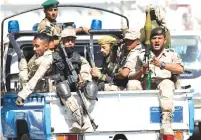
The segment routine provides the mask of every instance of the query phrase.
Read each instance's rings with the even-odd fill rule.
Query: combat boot
[[[82,132],[86,132],[87,131],[91,128],[91,124],[90,121],[89,121],[87,116],[85,116],[87,115],[83,116],[83,123],[82,128]]]
[[[75,121],[72,125],[72,127],[70,129],[71,132],[76,133],[80,133],[81,131],[82,130],[80,125],[76,122]]]
[[[170,112],[162,112],[162,125],[160,131],[160,133],[164,136],[162,137],[167,136],[174,136],[174,133],[171,125],[172,119],[172,113]]]

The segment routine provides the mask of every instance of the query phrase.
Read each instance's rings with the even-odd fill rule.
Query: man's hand
[[[78,78],[79,76],[78,87],[81,89],[85,84],[85,82],[79,73]]]
[[[147,74],[149,73],[149,68],[147,64],[143,64],[140,70],[142,72],[140,73]]]
[[[15,102],[17,106],[23,106],[24,105],[23,100],[22,98],[18,96],[18,97]]]
[[[91,73],[93,77],[98,77],[98,79],[101,75],[101,74],[100,70],[96,67],[91,69]]]
[[[81,27],[83,28],[83,32],[88,33],[89,33],[90,28],[86,27]]]
[[[161,67],[161,63],[158,58],[157,59],[154,55],[152,59],[153,59],[153,62],[152,63],[156,66],[160,68]]]

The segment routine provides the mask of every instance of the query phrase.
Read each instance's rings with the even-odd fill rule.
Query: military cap
[[[46,0],[43,4],[42,2],[42,6],[45,8],[57,8],[59,3],[59,1],[55,0]]]
[[[62,39],[64,37],[70,37],[71,36],[76,38],[76,33],[74,29],[70,28],[65,28],[67,29],[62,30],[61,35]]]
[[[114,37],[107,35],[105,36],[103,36],[100,40],[99,38],[98,42],[99,45],[106,44],[111,44],[109,43],[113,44],[117,42],[117,41]]]
[[[131,40],[135,40],[140,38],[140,32],[136,30],[132,29],[128,29],[125,34],[125,35],[124,39]]]
[[[157,28],[152,29],[150,38],[154,37],[152,36],[160,35],[164,35],[165,37],[166,33],[165,29],[161,27],[157,27]]]

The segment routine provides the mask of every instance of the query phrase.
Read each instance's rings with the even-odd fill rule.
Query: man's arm
[[[83,57],[81,57],[82,64],[81,65],[80,73],[81,77],[84,81],[84,82],[87,81],[92,81],[92,75],[90,74],[90,70],[91,68],[87,60]]]
[[[175,52],[173,52],[172,59],[172,63],[165,63],[165,65],[163,66],[161,61],[155,57],[153,57],[153,64],[158,67],[165,69],[177,74],[180,74],[184,72],[184,69],[181,61],[182,61],[179,55]]]
[[[22,98],[22,99],[26,99],[34,90],[36,86],[36,85],[38,82],[45,74],[50,68],[52,64],[52,56],[50,55],[46,56],[45,56],[40,65],[38,69],[34,75],[26,84],[23,88],[18,94],[18,96]]]

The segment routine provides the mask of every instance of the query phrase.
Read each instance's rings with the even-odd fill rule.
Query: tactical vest
[[[60,52],[53,52],[53,62],[52,71],[52,75],[57,75],[59,74],[63,79],[67,79],[68,75],[69,77],[69,72],[70,72],[67,68],[67,63],[66,63],[64,55],[59,51]],[[71,56],[72,57],[68,58],[72,63],[74,68],[78,74],[79,74],[81,67],[82,62],[81,61],[81,57],[78,53],[74,52]],[[61,81],[61,79],[58,80]]]

